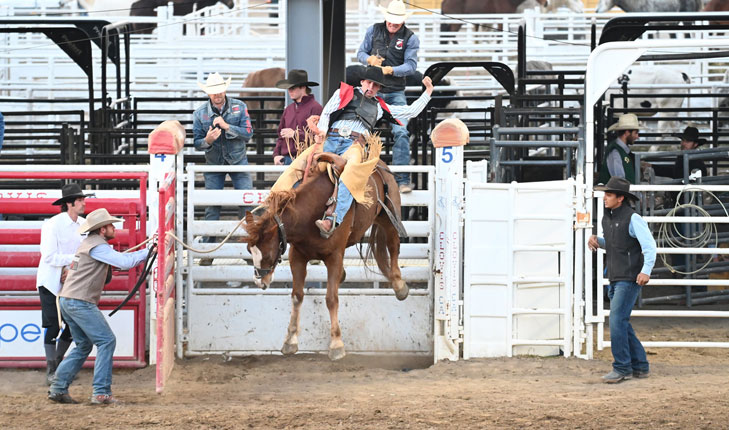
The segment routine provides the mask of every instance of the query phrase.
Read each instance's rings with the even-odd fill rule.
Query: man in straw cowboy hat
[[[48,394],[49,400],[60,403],[78,403],[68,394],[68,388],[92,350],[93,346],[97,347],[93,380],[92,404],[110,404],[118,402],[111,393],[113,356],[116,344],[116,339],[98,305],[104,285],[111,280],[111,266],[126,270],[144,262],[148,254],[146,249],[128,253],[119,253],[108,244],[108,240],[114,239],[116,230],[113,223],[124,221],[110,215],[106,209],[100,208],[90,213],[83,224],[77,230],[79,234],[89,233],[80,244],[69,270],[68,276],[59,294],[59,302],[62,315],[71,330],[76,346],[58,367]]]
[[[193,127],[194,147],[198,150],[205,150],[206,165],[248,165],[246,143],[251,139],[253,132],[247,108],[244,102],[226,96],[226,91],[231,82],[231,78],[224,80],[221,75],[216,72],[209,75],[205,84],[197,83],[200,88],[209,96],[209,100],[196,109],[193,114]],[[245,172],[204,172],[205,189],[214,190],[220,190],[224,188],[226,174],[230,175],[234,188],[238,190],[252,189],[252,181],[250,175]],[[208,206],[205,210],[205,220],[218,220],[220,216],[220,206]],[[208,265],[212,264],[212,259],[204,257],[199,264]],[[203,241],[210,242],[213,238],[207,237]]]
[[[433,85],[429,76],[422,79],[426,90],[412,105],[390,105],[376,95],[384,85],[384,77],[382,68],[371,66],[366,68],[364,78],[360,81],[361,87],[353,87],[342,82],[324,108],[316,128],[317,141],[324,141],[323,151],[337,154],[348,160],[348,163],[358,163],[362,161],[361,156],[362,151],[348,151],[354,142],[364,146],[365,136],[369,135],[380,118],[385,117],[388,121],[399,124],[404,120],[417,116],[425,107],[429,101],[433,90]],[[322,236],[327,238],[332,235],[336,226],[344,217],[350,208],[354,197],[345,183],[340,179],[333,214],[330,207],[323,219],[316,222]]]
[[[298,69],[291,69],[287,78],[276,83],[276,87],[287,90],[292,102],[283,112],[277,132],[278,138],[273,152],[274,164],[279,165],[290,165],[292,161],[298,154],[295,142],[295,136],[304,141],[306,121],[311,115],[321,115],[322,107],[311,94],[311,87],[320,85],[318,83],[309,81],[307,71]]]
[[[377,23],[369,27],[357,53],[358,60],[365,65],[381,67],[383,72],[383,87],[380,91],[380,95],[388,105],[395,106],[406,105],[405,88],[406,77],[415,73],[417,65],[417,55],[419,47],[419,39],[411,30],[404,25],[405,20],[413,13],[407,11],[404,3],[399,0],[394,0],[389,3],[387,8],[377,6],[384,16],[384,22]],[[392,124],[392,130],[394,137],[394,144],[392,150],[392,165],[409,165],[410,159],[410,143],[407,128],[407,120],[401,120],[401,124]],[[397,173],[396,180],[402,193],[413,191],[409,173]]]
[[[67,327],[57,339],[61,328],[57,314],[56,297],[67,275],[67,268],[71,263],[78,247],[84,237],[77,230],[85,220],[81,215],[85,213],[85,198],[95,194],[84,194],[80,186],[76,182],[62,186],[61,197],[51,204],[60,207],[61,212],[44,222],[41,229],[40,250],[41,255],[36,278],[36,286],[40,298],[42,326],[45,330],[44,339],[44,346],[47,365],[46,372],[46,384],[50,385],[58,365],[62,360],[72,341],[71,332]]]
[[[643,286],[647,284],[656,259],[656,243],[645,220],[632,209],[626,199],[632,199],[638,201],[638,197],[630,192],[630,183],[624,178],[612,177],[605,186],[597,186],[595,190],[604,191],[604,199],[605,212],[602,223],[604,237],[591,236],[588,241],[589,248],[595,252],[598,247],[606,249],[607,261],[607,276],[610,282],[608,289],[608,296],[610,300],[610,314],[609,318],[611,349],[614,359],[612,371],[602,377],[605,383],[618,383],[633,377],[644,378],[649,376],[649,365],[646,354],[630,323],[630,314]]]
[[[639,132],[640,128],[637,116],[631,113],[627,113],[620,116],[617,123],[613,124],[608,128],[608,132],[616,131],[617,135],[616,138],[608,144],[605,150],[604,157],[600,171],[598,182],[605,183],[612,177],[617,177],[626,178],[630,183],[635,184],[638,178],[635,177],[635,158],[629,147],[639,138]]]

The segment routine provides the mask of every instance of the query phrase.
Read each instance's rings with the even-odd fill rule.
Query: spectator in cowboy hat
[[[611,177],[605,186],[594,187],[598,191],[604,191],[604,205],[606,210],[602,220],[604,237],[591,236],[588,241],[589,248],[595,252],[598,247],[606,249],[607,263],[607,276],[610,282],[608,289],[608,296],[610,300],[610,327],[611,349],[614,359],[612,371],[602,377],[604,383],[618,383],[633,377],[644,378],[649,376],[649,365],[646,354],[630,323],[630,314],[643,286],[649,282],[651,272],[656,260],[656,243],[645,220],[632,209],[626,199],[638,200],[638,197],[630,192],[630,184],[625,178]]]
[[[434,85],[429,77],[425,77],[422,82],[426,89],[417,100],[410,105],[390,105],[377,95],[383,85],[384,77],[382,68],[371,66],[366,69],[364,77],[360,82],[361,87],[353,87],[342,82],[324,108],[317,125],[316,136],[317,142],[324,142],[323,151],[338,154],[347,160],[342,177],[346,176],[348,165],[362,163],[362,151],[355,148],[350,152],[350,147],[355,143],[361,143],[372,131],[377,121],[383,117],[392,123],[400,124],[402,119],[406,120],[417,116],[425,107],[430,100]],[[327,209],[323,219],[315,221],[322,237],[327,238],[333,234],[337,223],[341,223],[352,204],[354,197],[341,178],[338,185],[336,201]]]
[[[697,149],[706,143],[705,139],[699,137],[699,130],[695,127],[689,126],[680,134],[676,135],[680,140],[681,138],[680,145],[682,151],[689,151]],[[695,170],[700,170],[703,176],[707,176],[707,169],[703,160],[695,159],[690,159],[688,172],[684,172],[683,156],[678,156],[674,165],[672,177],[676,179],[687,177]]]
[[[44,339],[44,345],[46,361],[46,384],[50,385],[58,365],[62,360],[72,341],[71,331],[67,328],[61,332],[56,303],[56,296],[65,280],[68,267],[71,263],[78,247],[84,237],[77,230],[85,220],[81,215],[85,213],[85,198],[95,194],[84,194],[80,186],[76,182],[62,186],[61,197],[54,201],[51,205],[61,206],[61,213],[54,216],[44,222],[41,229],[40,248],[41,255],[36,277],[36,287],[40,298],[42,326],[45,330]]]
[[[97,354],[95,360],[91,404],[109,404],[118,403],[111,393],[113,355],[116,343],[116,339],[98,305],[104,285],[111,281],[111,266],[125,270],[130,269],[145,261],[148,255],[148,250],[144,249],[128,253],[121,253],[114,250],[107,242],[116,236],[114,223],[124,221],[111,216],[106,209],[100,208],[90,213],[83,224],[76,231],[80,234],[88,234],[86,238],[81,242],[70,266],[68,275],[59,295],[59,302],[62,315],[71,330],[76,346],[57,368],[55,377],[48,393],[48,398],[52,401],[60,403],[77,403],[68,393],[68,388],[92,350],[93,346],[97,346]]]
[[[630,113],[619,116],[618,122],[612,125],[608,128],[608,132],[616,131],[617,135],[606,147],[598,179],[600,183],[605,183],[612,177],[617,177],[626,178],[629,182],[633,184],[637,183],[638,178],[635,177],[635,158],[633,153],[631,152],[630,147],[639,137],[639,132],[640,128],[637,115]]]
[[[306,127],[306,120],[313,115],[321,115],[322,107],[311,94],[311,87],[320,85],[308,80],[308,75],[305,70],[291,69],[287,78],[276,83],[276,87],[287,90],[292,102],[283,112],[277,132],[278,138],[273,152],[274,164],[279,165],[290,165],[292,161],[298,154],[295,140],[303,141]]]
[[[253,131],[247,108],[244,102],[226,96],[226,91],[231,82],[231,78],[224,80],[221,75],[216,72],[209,75],[205,84],[197,83],[200,88],[209,96],[209,100],[197,108],[193,114],[193,127],[194,147],[198,150],[205,150],[206,165],[230,165],[235,166],[248,165],[246,145],[253,135]],[[224,188],[226,174],[230,176],[234,188],[238,190],[247,190],[252,189],[252,181],[248,172],[204,172],[205,189],[214,190],[220,190]],[[220,220],[220,206],[208,206],[205,210],[205,220]],[[209,258],[202,258],[199,265],[209,265],[214,261]],[[207,243],[213,241],[212,237],[207,237],[202,240]]]
[[[402,106],[407,104],[405,96],[406,77],[415,74],[417,65],[417,55],[419,47],[419,39],[411,30],[404,25],[405,20],[413,13],[407,11],[404,3],[399,0],[394,0],[389,3],[387,8],[377,6],[384,16],[384,22],[376,23],[368,28],[357,53],[358,60],[364,65],[381,67],[383,72],[383,84],[379,95],[387,103],[392,106]],[[394,141],[392,152],[392,165],[410,165],[410,143],[407,128],[407,120],[401,120],[401,124],[392,124],[392,130]],[[407,193],[413,191],[409,173],[399,173],[395,175],[401,193]]]

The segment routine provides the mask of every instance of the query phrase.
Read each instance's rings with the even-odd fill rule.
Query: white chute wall
[[[573,238],[572,232],[574,185],[572,180],[540,183],[485,184],[466,181],[465,198],[464,264],[464,358],[498,356],[509,356],[523,354],[544,355],[571,354],[571,309]]]

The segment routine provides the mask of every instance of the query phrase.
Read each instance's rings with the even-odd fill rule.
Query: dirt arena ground
[[[649,379],[631,380],[618,385],[601,384],[600,376],[610,370],[610,350],[600,351],[595,360],[525,357],[446,362],[430,366],[430,358],[346,356],[341,362],[331,362],[323,355],[271,356],[234,358],[226,363],[219,355],[179,361],[164,395],[154,393],[154,367],[137,370],[114,370],[114,393],[124,404],[102,407],[89,405],[91,371],[83,370],[70,393],[84,404],[60,405],[48,402],[42,374],[39,370],[0,370],[0,429],[270,429],[468,429],[472,428],[617,429],[679,428],[686,429],[729,429],[729,351],[718,349],[652,349],[648,350],[653,372]],[[729,324],[724,320],[681,320],[677,322],[634,318],[635,329],[643,340],[693,339],[729,341]]]

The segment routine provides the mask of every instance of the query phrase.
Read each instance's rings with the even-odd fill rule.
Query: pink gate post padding
[[[174,232],[175,224],[175,176],[172,172],[167,174],[163,183],[159,189],[158,261],[153,285],[157,298],[157,332],[156,389],[158,393],[162,392],[167,378],[170,374],[174,365],[175,325],[175,251],[173,239],[167,236],[167,231]]]
[[[167,236],[167,232],[174,232],[176,219],[175,185],[176,181],[174,156],[183,148],[186,135],[185,128],[177,121],[164,121],[149,134],[148,144],[152,177],[158,184],[158,256],[153,275],[153,290],[155,294],[156,314],[156,392],[161,393],[174,365],[175,355],[175,248],[173,239]]]

